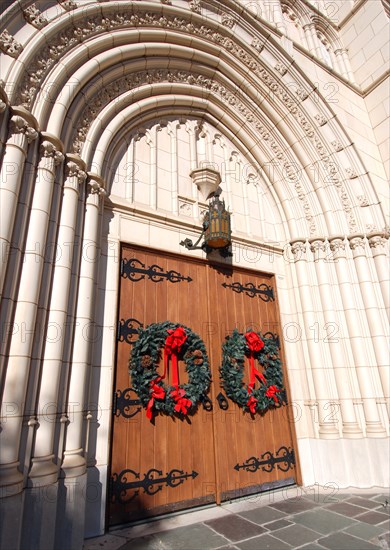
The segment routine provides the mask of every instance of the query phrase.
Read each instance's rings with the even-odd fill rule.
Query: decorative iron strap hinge
[[[257,296],[262,300],[266,302],[275,301],[273,288],[265,284],[261,284],[257,286],[252,283],[248,283],[247,282],[245,286],[238,282],[235,282],[231,284],[224,283],[221,285],[225,288],[231,288],[234,292],[239,293],[245,293],[248,297],[253,298]]]
[[[143,324],[135,318],[131,318],[126,320],[122,319],[118,321],[117,328],[117,340],[121,342],[125,342],[131,345],[135,344],[135,340],[133,340],[133,336],[138,335],[140,328],[143,328]]]
[[[189,479],[195,479],[199,474],[195,471],[188,473],[177,469],[173,469],[164,476],[162,470],[151,469],[145,474],[141,481],[140,474],[130,469],[126,469],[118,474],[114,473],[110,480],[111,496],[112,503],[127,503],[137,497],[142,489],[144,494],[152,496],[161,491],[164,487],[176,488]],[[134,480],[129,482],[130,475]],[[130,495],[127,494],[130,490]]]
[[[134,259],[122,259],[121,264],[121,276],[128,279],[133,282],[137,282],[147,278],[155,283],[159,283],[165,280],[172,283],[177,283],[185,281],[189,283],[193,280],[190,276],[186,277],[173,270],[166,271],[161,267],[155,264],[152,265],[147,268],[143,263],[138,260],[133,258]]]
[[[253,473],[260,469],[265,472],[271,472],[275,469],[275,465],[280,471],[286,472],[290,469],[292,469],[295,464],[295,454],[293,449],[289,449],[283,445],[277,452],[276,450],[275,457],[271,452],[267,452],[261,455],[259,459],[255,457],[251,457],[244,463],[240,465],[236,464],[233,468],[237,471],[244,469],[245,471]]]
[[[119,417],[121,416],[127,419],[132,418],[142,410],[141,402],[138,398],[134,399],[131,398],[130,391],[137,395],[134,389],[130,388],[126,388],[126,389],[122,391],[117,389],[114,395],[113,404],[113,415]],[[136,407],[136,410],[132,410],[133,407]]]

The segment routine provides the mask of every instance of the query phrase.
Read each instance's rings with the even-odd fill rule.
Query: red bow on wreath
[[[253,391],[256,377],[260,380],[266,385],[266,380],[264,376],[261,372],[256,369],[254,359],[256,351],[257,352],[264,348],[264,343],[258,335],[254,332],[246,332],[245,336],[250,352],[249,358],[250,364],[250,379],[249,388],[250,392]]]
[[[149,420],[151,420],[153,416],[153,411],[154,403],[155,399],[164,399],[165,395],[165,391],[163,387],[159,386],[158,383],[163,378],[159,377],[154,380],[153,379],[150,385],[151,385],[153,391],[150,399],[148,403],[146,411],[146,415]]]
[[[169,336],[166,338],[164,350],[164,373],[163,378],[165,378],[169,368],[169,361],[172,357],[172,384],[175,389],[170,393],[176,404],[174,408],[175,412],[187,414],[188,410],[192,405],[191,401],[185,397],[185,389],[179,389],[178,355],[181,351],[182,347],[187,340],[187,336],[183,327],[178,327],[174,330],[168,330]]]
[[[277,397],[276,394],[277,392],[281,392],[281,390],[274,385],[272,385],[266,390],[265,394],[267,397],[272,398],[274,399],[275,403],[277,403],[279,402]]]

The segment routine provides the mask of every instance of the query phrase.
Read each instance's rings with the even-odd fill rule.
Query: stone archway
[[[171,246],[179,254],[179,234],[197,234],[199,221],[196,215],[178,221],[175,208],[159,210],[158,204],[111,193],[127,136],[164,117],[195,118],[216,129],[261,175],[261,191],[272,212],[273,237],[253,234],[249,224],[237,227],[233,240],[237,263],[276,275],[278,281],[288,369],[292,369],[291,396],[302,412],[297,428],[299,452],[306,457],[304,483],[327,482],[333,475],[338,483],[368,483],[346,468],[336,471],[320,463],[319,456],[330,456],[335,440],[341,441],[347,463],[354,460],[357,444],[370,465],[384,445],[388,375],[383,344],[386,327],[383,315],[387,285],[385,257],[385,217],[376,191],[355,147],[324,97],[262,23],[236,2],[229,2],[229,17],[224,17],[226,7],[218,3],[205,14],[197,1],[188,6],[137,2],[76,4],[64,1],[47,15],[47,24],[39,18],[24,24],[10,11],[10,30],[27,32],[23,49],[10,36],[3,46],[5,84],[2,90],[2,195],[8,214],[2,237],[2,325],[9,327],[4,339],[2,388],[4,402],[10,403],[2,436],[5,443],[0,469],[13,527],[4,540],[8,543],[14,531],[35,521],[31,503],[51,488],[56,498],[39,500],[41,518],[58,518],[57,528],[44,534],[48,542],[59,546],[69,531],[76,545],[83,535],[84,521],[74,521],[86,504],[88,487],[97,487],[97,496],[86,513],[104,517],[110,429],[119,243],[125,241],[163,249]],[[232,210],[242,203],[242,217],[257,221],[249,209],[248,182],[241,179],[230,187]],[[98,533],[105,521],[88,520],[89,533]],[[344,330],[337,341],[332,341],[332,322]],[[382,483],[385,475],[379,468],[374,481]],[[66,490],[75,494],[71,502],[66,499]],[[59,341],[53,331],[61,330]],[[357,197],[365,201],[364,211]],[[27,495],[24,511],[22,495]]]

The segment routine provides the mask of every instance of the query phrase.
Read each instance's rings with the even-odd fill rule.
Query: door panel
[[[295,470],[292,457],[286,462],[278,462],[277,451],[283,447],[292,450],[292,437],[285,407],[252,416],[229,400],[227,409],[222,411],[217,399],[223,392],[220,381],[221,347],[226,336],[236,328],[243,332],[248,329],[279,334],[278,312],[273,277],[234,268],[230,269],[200,261],[124,245],[118,312],[119,335],[117,349],[115,392],[117,397],[114,412],[111,470],[109,523],[113,525],[209,502],[215,502],[267,488],[272,484],[288,484],[294,482]],[[201,405],[196,414],[183,420],[159,414],[150,423],[131,388],[128,364],[131,347],[137,336],[137,327],[167,320],[188,326],[203,339],[209,356],[212,380],[209,396],[213,404],[213,410],[207,412]],[[179,368],[180,383],[188,382],[181,361]],[[244,381],[248,384],[248,372]]]

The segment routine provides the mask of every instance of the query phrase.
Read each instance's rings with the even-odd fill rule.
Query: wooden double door
[[[222,344],[233,329],[260,331],[267,336],[281,340],[276,291],[273,276],[181,257],[126,245],[122,247],[122,253],[118,318],[118,332],[109,500],[109,524],[113,525],[213,502],[218,503],[233,498],[295,483],[296,470],[290,409],[288,405],[252,416],[227,398],[221,384],[219,372],[222,354]],[[128,367],[132,347],[140,327],[167,320],[188,326],[203,339],[207,350],[213,380],[208,395],[210,400],[193,415],[182,419],[159,414],[150,422],[133,389]],[[179,365],[180,383],[186,383],[185,363],[181,361]],[[285,386],[287,381],[284,367]],[[249,376],[246,372],[245,383]]]

